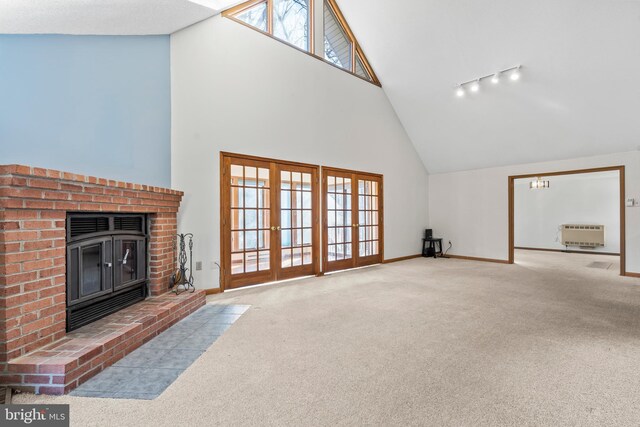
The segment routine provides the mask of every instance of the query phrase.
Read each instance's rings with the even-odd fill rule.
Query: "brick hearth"
[[[10,361],[8,365],[8,376],[13,384],[22,384],[21,388],[44,394],[60,394],[67,393],[104,369],[110,366],[178,321],[203,306],[206,298],[204,291],[198,291],[194,293],[183,293],[177,296],[172,293],[166,293],[160,296],[151,298],[122,310],[67,334],[66,337],[27,355]]]
[[[65,309],[66,287],[65,281],[66,243],[65,223],[67,212],[115,212],[148,214],[151,233],[149,241],[149,286],[152,297],[167,293],[169,279],[175,268],[176,253],[173,239],[177,231],[177,214],[183,193],[174,190],[19,165],[0,166],[0,374],[0,383],[23,387],[31,391],[58,392],[74,385],[74,381],[56,379],[60,386],[50,388],[53,377],[37,378],[41,372],[20,372],[26,375],[17,375],[9,370],[12,365],[8,361],[26,356],[46,346],[55,347],[66,339]],[[85,354],[80,363],[83,367],[110,350],[108,343],[101,343],[100,350],[92,349],[90,357]],[[132,327],[161,329],[165,326],[148,320]],[[138,345],[121,348],[122,357]],[[204,304],[204,293],[198,292],[198,304]],[[147,335],[139,331],[140,345]],[[106,358],[107,363],[113,363],[117,360]],[[129,308],[134,311],[141,303]],[[95,373],[97,365],[88,371]],[[39,384],[48,386],[38,389]]]

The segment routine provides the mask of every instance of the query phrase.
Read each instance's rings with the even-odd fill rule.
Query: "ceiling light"
[[[521,76],[520,71],[522,65],[518,65],[513,67],[498,70],[492,74],[489,74],[456,84],[455,88],[455,92],[458,97],[464,97],[468,91],[475,93],[480,91],[481,82],[485,80],[491,80],[492,84],[496,85],[500,82],[501,78],[509,78],[513,81],[519,80]]]
[[[516,81],[520,79],[520,66],[519,66],[513,70],[510,75],[510,79],[513,81]]]
[[[530,182],[530,189],[543,189],[550,188],[550,181],[546,180],[544,180],[541,178],[536,178],[536,179]]]

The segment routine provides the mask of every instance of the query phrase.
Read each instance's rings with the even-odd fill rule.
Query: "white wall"
[[[508,260],[508,176],[522,174],[584,169],[589,168],[622,165],[626,165],[626,197],[640,198],[640,152],[634,151],[608,155],[532,164],[526,164],[470,171],[430,175],[429,180],[429,200],[430,224],[435,233],[453,242],[452,254],[504,260]],[[626,208],[626,234],[627,272],[640,272],[640,208]]]
[[[214,261],[220,262],[219,191],[219,151],[225,151],[385,174],[385,259],[420,253],[422,231],[428,223],[427,197],[427,173],[382,89],[361,80],[281,43],[225,18],[217,16],[171,35],[172,118],[172,187],[186,192],[180,212],[179,230],[195,234],[195,259],[203,261],[203,271],[194,274],[198,288],[218,287],[218,270],[211,267]]]
[[[561,243],[560,225],[565,224],[596,224],[605,226],[605,246],[588,250],[592,252],[619,253],[620,241],[619,173],[615,171],[546,177],[550,182],[550,188],[535,190],[528,188],[532,178],[515,180],[514,191],[514,226],[516,247],[551,249],[566,249]],[[577,247],[570,247],[571,250],[581,250]]]

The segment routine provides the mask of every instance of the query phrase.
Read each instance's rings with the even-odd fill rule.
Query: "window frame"
[[[345,19],[335,0],[308,0],[309,8],[309,19],[308,50],[305,50],[285,40],[276,37],[273,33],[273,4],[274,0],[250,0],[228,9],[222,12],[222,16],[254,30],[295,49],[360,79],[379,87],[383,87],[381,84],[352,31]],[[351,70],[344,68],[328,60],[324,56],[324,49],[320,52],[316,52],[315,45],[316,30],[315,21],[315,5],[316,1],[322,2],[323,6],[328,5],[347,36],[352,45],[351,54]],[[264,31],[237,18],[235,16],[260,3],[266,3],[267,8],[267,30]],[[364,71],[369,75],[370,79],[364,77],[356,74],[356,57],[360,60]],[[324,28],[322,28],[322,35],[324,35]]]
[[[307,44],[308,50],[305,50],[287,41],[277,37],[273,34],[274,28],[273,16],[274,6],[274,0],[250,0],[246,2],[226,10],[222,12],[222,16],[228,18],[245,26],[268,36],[276,40],[296,49],[308,54],[315,55],[315,42],[314,38],[315,30],[314,19],[315,21],[314,10],[314,4],[316,0],[308,0],[308,31]],[[266,3],[267,25],[267,30],[264,31],[241,20],[236,16],[261,3]]]

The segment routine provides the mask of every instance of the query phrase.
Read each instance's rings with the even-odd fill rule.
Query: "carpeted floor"
[[[71,403],[72,426],[290,425],[440,425],[463,426],[492,425],[640,425],[640,280],[617,277],[617,257],[523,251],[517,253],[517,266],[444,259],[418,259],[311,279],[226,293],[209,298],[219,304],[252,304],[249,310],[157,399],[149,401],[20,395],[13,402]],[[615,263],[609,270],[587,267],[591,262]]]

